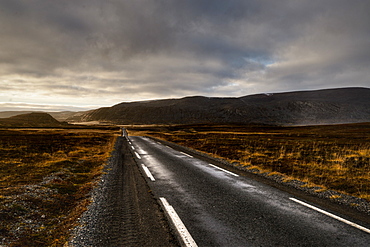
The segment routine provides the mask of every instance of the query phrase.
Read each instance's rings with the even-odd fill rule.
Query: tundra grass
[[[253,127],[232,125],[228,126],[197,125],[189,126],[180,126],[134,127],[130,128],[130,134],[136,134],[147,135],[159,138],[202,151],[214,156],[223,158],[236,165],[273,174],[282,174],[287,179],[296,179],[306,182],[310,185],[333,190],[370,200],[370,124],[359,124],[301,127]]]
[[[89,203],[88,194],[97,178],[102,174],[102,169],[113,148],[118,131],[99,129],[78,130],[68,129],[0,129],[0,245],[11,246],[63,246],[68,237],[69,230],[76,224],[76,220],[86,208]]]

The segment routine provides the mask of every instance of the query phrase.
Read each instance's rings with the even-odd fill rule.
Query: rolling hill
[[[304,91],[270,94],[259,94],[233,98],[212,98],[199,96],[187,97],[179,99],[170,99],[123,103],[86,112],[77,117],[66,120],[81,121],[94,121],[107,122],[115,124],[210,124],[228,124],[232,123],[243,124],[293,125],[314,125],[347,123],[370,122],[370,88],[339,88],[310,91]]]
[[[34,111],[4,111],[0,112],[0,119],[3,118],[7,118],[19,115],[33,113],[46,113],[50,115],[57,120],[61,122],[74,117],[77,116],[77,117],[84,113],[84,112],[63,111],[57,112],[52,112]]]
[[[62,123],[61,123],[55,119],[50,115],[46,113],[25,113],[27,114],[22,114],[14,116],[8,118],[4,118],[0,119],[0,127],[60,127],[66,125]]]

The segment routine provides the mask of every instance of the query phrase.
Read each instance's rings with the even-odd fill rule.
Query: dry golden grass
[[[89,129],[0,129],[0,217],[1,221],[0,232],[0,245],[13,246],[63,246],[68,236],[68,230],[75,225],[77,219],[90,203],[87,196],[94,184],[95,178],[101,175],[103,167],[112,150],[115,139],[119,132],[117,130]]]
[[[296,179],[307,182],[309,186],[317,186],[342,192],[369,200],[370,196],[370,124],[354,124],[350,125],[298,127],[274,127],[223,126],[196,125],[190,126],[166,126],[131,128],[135,135],[147,135],[173,142],[202,151],[217,157],[221,157],[231,162],[238,161],[239,165],[245,167],[282,174],[288,179]]]

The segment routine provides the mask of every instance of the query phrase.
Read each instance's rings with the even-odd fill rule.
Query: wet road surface
[[[98,187],[93,190],[92,203],[82,217],[77,228],[73,231],[73,237],[66,246],[75,247],[98,246],[120,246],[141,247],[145,246],[150,247],[156,246],[171,247],[180,246],[173,235],[165,217],[156,200],[154,199],[146,182],[138,168],[132,156],[126,141],[123,137],[118,137],[114,150],[105,169],[105,173],[102,177]]]
[[[190,234],[198,246],[370,246],[369,225],[362,223],[351,225],[352,220],[325,209],[285,192],[248,178],[219,168],[213,164],[196,158],[186,153],[180,152],[147,137],[130,137],[130,147],[139,166],[147,176],[147,181],[154,194],[157,198],[165,198],[177,213]],[[333,215],[338,217],[333,219]]]

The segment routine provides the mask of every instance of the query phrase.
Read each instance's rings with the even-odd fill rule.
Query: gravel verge
[[[92,191],[91,198],[92,202],[79,221],[79,226],[72,230],[72,239],[65,245],[68,246],[139,246],[179,246],[173,235],[166,219],[158,204],[151,193],[149,188],[139,170],[128,148],[126,139],[122,137],[118,137],[115,147],[97,187]]]

